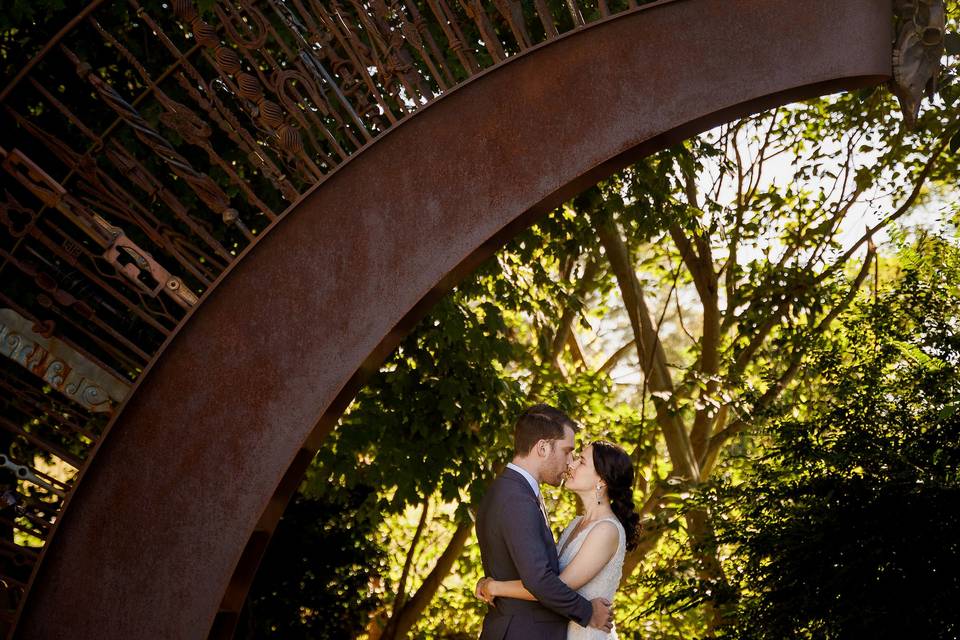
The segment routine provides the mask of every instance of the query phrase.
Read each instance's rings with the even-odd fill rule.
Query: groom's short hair
[[[579,425],[561,410],[546,404],[538,404],[530,407],[521,414],[516,422],[514,438],[516,455],[527,455],[538,441],[543,439],[550,440],[560,439],[564,437],[564,429],[568,427],[576,433],[580,429]]]

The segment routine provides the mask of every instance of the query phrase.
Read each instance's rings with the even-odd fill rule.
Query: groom
[[[561,411],[548,405],[540,404],[529,408],[519,418],[515,427],[515,457],[486,493],[477,514],[476,527],[485,575],[498,580],[519,580],[539,600],[535,602],[500,597],[484,618],[480,640],[565,640],[570,619],[580,625],[610,631],[612,615],[609,601],[599,598],[589,601],[565,585],[559,578],[559,566],[555,543],[539,487],[540,481],[558,487],[564,472],[572,462],[578,425]]]

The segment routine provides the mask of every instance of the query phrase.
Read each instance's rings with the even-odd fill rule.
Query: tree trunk
[[[420,518],[408,551],[398,585],[397,592],[391,613],[391,617],[395,617],[405,601],[406,597],[406,584],[413,564],[413,560],[418,543],[426,524],[429,508],[429,496],[424,500]]]
[[[632,326],[642,369],[654,398],[658,422],[664,435],[675,473],[682,478],[695,481],[699,479],[699,464],[693,453],[687,430],[677,415],[673,400],[674,388],[666,362],[666,357],[643,296],[643,291],[635,272],[628,250],[613,219],[601,221],[594,217],[595,225],[621,292]]]
[[[473,522],[468,520],[459,524],[447,546],[428,575],[412,597],[392,616],[382,634],[379,640],[398,640],[407,636],[414,625],[431,601],[444,580],[450,572],[454,563],[459,557],[473,529]]]
[[[694,451],[685,425],[677,414],[672,400],[674,389],[666,363],[666,357],[652,320],[627,247],[614,221],[609,219],[597,223],[597,231],[617,279],[632,325],[641,361],[641,367],[649,382],[649,387],[655,398],[658,422],[661,426],[670,456],[674,474],[696,485],[700,482],[699,460]],[[686,517],[692,552],[701,562],[701,577],[726,584],[721,564],[715,553],[711,553],[709,517],[705,510],[690,511]],[[624,568],[624,577],[630,575],[644,555],[652,549],[663,532],[663,529],[652,532],[629,556]],[[722,622],[712,607],[708,607],[712,626]],[[669,402],[664,398],[657,398],[657,391],[669,394]]]

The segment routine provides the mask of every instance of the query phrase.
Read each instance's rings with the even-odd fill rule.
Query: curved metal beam
[[[882,82],[890,74],[890,0],[671,0],[620,15],[541,45],[471,80],[413,116],[345,164],[293,208],[220,281],[140,381],[85,474],[35,577],[16,635],[25,638],[186,638],[230,634],[267,539],[312,455],[361,384],[435,300],[521,229],[587,186],[640,157],[724,121],[788,101]]]

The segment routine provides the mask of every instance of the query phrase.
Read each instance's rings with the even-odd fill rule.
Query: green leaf
[[[960,131],[952,137],[950,141],[949,146],[951,152],[956,153],[960,148]]]

